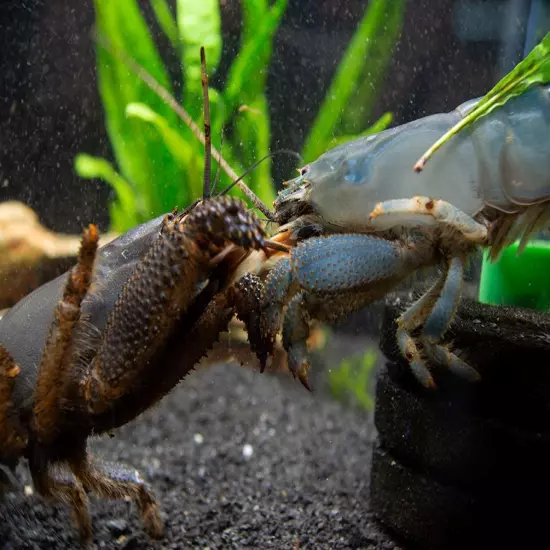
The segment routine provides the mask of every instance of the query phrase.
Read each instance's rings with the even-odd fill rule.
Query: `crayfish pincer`
[[[0,463],[6,471],[15,467],[21,457],[27,459],[35,488],[39,494],[69,504],[83,541],[90,541],[92,534],[87,492],[109,499],[131,498],[137,505],[147,532],[154,538],[162,536],[163,528],[158,506],[149,488],[136,470],[120,464],[109,464],[93,458],[86,450],[88,436],[101,434],[129,422],[165,395],[187,374],[215,342],[239,307],[239,300],[247,304],[247,284],[230,284],[231,262],[253,250],[263,249],[266,245],[260,221],[247,211],[244,204],[233,198],[219,197],[201,202],[187,215],[173,213],[137,228],[97,252],[98,232],[93,224],[84,232],[77,263],[69,273],[39,289],[18,303],[0,322]]]

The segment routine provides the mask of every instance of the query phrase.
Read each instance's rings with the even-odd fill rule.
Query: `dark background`
[[[79,179],[73,171],[73,158],[80,152],[112,158],[104,126],[102,109],[96,86],[94,49],[90,36],[93,19],[93,4],[89,0],[77,3],[60,0],[24,0],[0,2],[0,200],[18,199],[33,207],[47,227],[64,232],[79,232],[84,224],[96,222],[103,231],[108,225],[107,205],[110,191],[106,184]],[[394,112],[396,125],[427,114],[452,109],[465,100],[485,93],[501,75],[522,58],[530,5],[528,0],[483,1],[449,0],[408,0],[403,29],[385,84],[372,114],[373,120],[388,110]],[[299,151],[330,83],[334,71],[365,9],[366,2],[358,0],[292,0],[276,39],[268,84],[269,103],[271,107],[273,148],[284,147]],[[224,48],[222,67],[212,80],[214,85],[222,79],[239,46],[240,13],[238,0],[222,1]],[[290,163],[277,159],[273,176],[279,182],[290,177]],[[158,40],[165,58],[177,69],[177,62],[159,31]],[[141,0],[144,10],[148,12],[149,1]]]

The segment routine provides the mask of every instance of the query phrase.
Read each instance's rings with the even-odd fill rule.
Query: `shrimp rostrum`
[[[546,226],[550,216],[550,87],[538,86],[511,100],[447,142],[419,174],[412,170],[416,160],[440,137],[463,117],[479,100],[470,100],[449,113],[432,115],[380,133],[349,142],[327,152],[301,170],[297,178],[288,182],[275,201],[275,220],[281,224],[276,240],[293,245],[291,252],[277,263],[265,280],[266,305],[262,313],[262,330],[267,340],[272,340],[282,324],[282,335],[291,371],[306,384],[309,363],[306,344],[309,320],[332,322],[381,298],[422,267],[441,266],[443,271],[433,286],[398,318],[397,345],[419,381],[426,387],[435,387],[433,366],[443,367],[471,381],[479,380],[479,373],[441,342],[459,302],[466,262],[479,247],[487,248],[493,261],[504,247],[520,238],[521,249],[533,234]]]

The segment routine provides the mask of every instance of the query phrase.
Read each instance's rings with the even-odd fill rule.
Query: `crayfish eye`
[[[300,175],[303,176],[309,171],[309,165],[306,165],[306,166],[300,169]]]

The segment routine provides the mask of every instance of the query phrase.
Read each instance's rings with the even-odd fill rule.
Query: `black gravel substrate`
[[[321,389],[309,394],[287,375],[262,374],[233,365],[217,365],[194,373],[155,408],[117,432],[113,439],[105,438],[91,442],[92,449],[107,460],[119,460],[139,468],[154,489],[165,516],[166,532],[164,540],[151,542],[144,533],[135,508],[126,502],[109,502],[92,499],[94,548],[132,549],[221,548],[262,548],[376,549],[399,548],[375,521],[368,509],[368,488],[373,435],[370,418],[363,412],[347,408],[334,401]],[[64,506],[48,504],[35,495],[26,496],[22,492],[0,505],[0,550],[31,549],[66,549],[78,547],[73,525]],[[29,484],[27,472],[21,467],[24,484]]]

